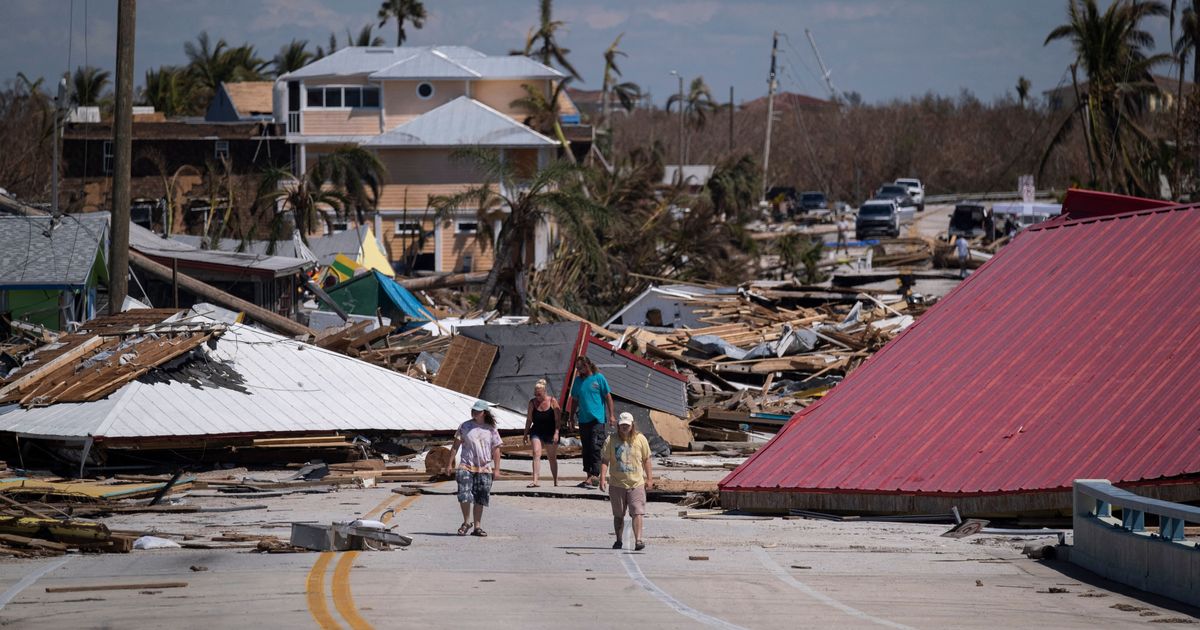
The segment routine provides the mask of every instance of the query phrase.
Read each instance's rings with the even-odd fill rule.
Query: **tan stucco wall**
[[[434,95],[426,100],[417,96],[416,89],[420,81],[396,81],[383,81],[383,101],[386,119],[385,128],[389,130],[466,93],[466,83],[460,80],[446,81],[429,81],[434,87]]]

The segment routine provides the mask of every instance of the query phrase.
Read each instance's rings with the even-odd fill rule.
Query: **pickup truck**
[[[868,236],[882,235],[894,238],[900,236],[900,216],[899,207],[894,199],[873,199],[864,203],[858,210],[855,226],[855,240],[862,240]]]
[[[918,211],[923,211],[925,207],[924,192],[924,187],[922,183],[919,179],[911,178],[902,178],[895,180],[895,184],[905,186],[909,194],[915,202]]]

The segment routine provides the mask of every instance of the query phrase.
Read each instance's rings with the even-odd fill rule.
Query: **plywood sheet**
[[[471,396],[479,396],[490,371],[498,350],[496,346],[457,335],[451,342],[446,354],[446,358],[434,379],[434,384]]]
[[[679,417],[655,410],[649,412],[651,422],[661,438],[673,449],[686,450],[693,439],[693,434],[686,420]]]

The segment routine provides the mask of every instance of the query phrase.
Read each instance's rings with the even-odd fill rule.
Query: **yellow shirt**
[[[612,486],[630,489],[644,485],[645,481],[643,462],[650,458],[651,452],[648,442],[644,435],[639,433],[628,443],[624,441],[617,435],[612,435],[608,437],[602,450],[602,461],[609,465],[609,482]]]

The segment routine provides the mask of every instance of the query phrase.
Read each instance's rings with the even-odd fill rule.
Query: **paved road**
[[[319,520],[350,513],[379,514],[388,506],[396,508],[395,524],[415,538],[411,548],[389,552],[260,555],[242,550],[175,550],[0,563],[0,626],[19,628],[433,628],[485,627],[558,628],[861,628],[1144,627],[1148,621],[1189,617],[1184,613],[1108,590],[1100,580],[1064,572],[1061,565],[1027,560],[1007,541],[939,538],[945,526],[824,522],[799,520],[685,520],[671,504],[652,504],[645,552],[612,551],[606,502],[598,500],[501,496],[485,516],[489,538],[456,537],[457,509],[452,496],[403,497],[384,488],[274,499],[269,512],[252,517],[263,526],[306,516]],[[45,586],[186,580],[187,588],[47,594]],[[222,530],[222,515],[175,515],[162,528]],[[498,490],[523,489],[523,482],[498,482]],[[1115,603],[1140,609],[1117,610]]]

